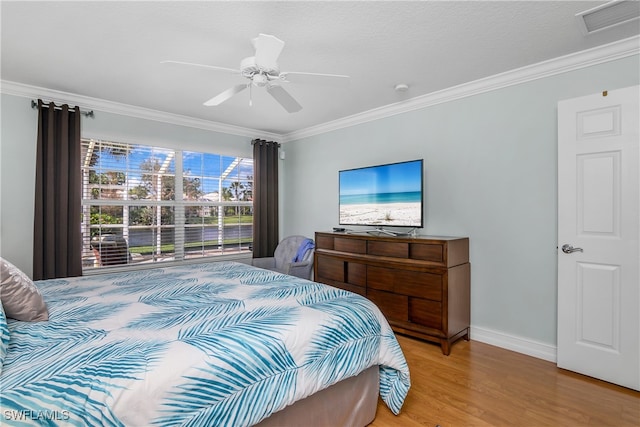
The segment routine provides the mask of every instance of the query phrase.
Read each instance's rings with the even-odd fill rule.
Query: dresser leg
[[[445,339],[441,339],[440,342],[441,347],[442,351],[443,354],[448,356],[450,353],[451,345],[449,340]]]

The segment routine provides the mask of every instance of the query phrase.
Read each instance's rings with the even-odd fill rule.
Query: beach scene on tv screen
[[[414,161],[352,170],[340,171],[340,224],[345,225],[396,226],[418,227],[422,226],[422,161]]]

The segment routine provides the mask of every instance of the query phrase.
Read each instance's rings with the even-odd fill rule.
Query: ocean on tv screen
[[[421,227],[422,206],[421,192],[413,191],[411,192],[379,193],[371,194],[358,194],[344,195],[340,197],[340,224],[347,225],[398,226]]]

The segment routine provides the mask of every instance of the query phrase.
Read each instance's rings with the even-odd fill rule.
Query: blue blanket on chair
[[[292,262],[299,262],[303,261],[306,255],[309,250],[313,250],[315,246],[314,241],[308,238],[304,240],[303,240],[296,254],[292,260]]]

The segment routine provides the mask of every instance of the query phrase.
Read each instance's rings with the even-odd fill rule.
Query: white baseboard
[[[470,331],[470,336],[472,340],[481,342],[524,354],[551,362],[556,363],[557,359],[557,347],[525,338],[506,334],[502,332],[497,331],[481,327],[471,326]]]

